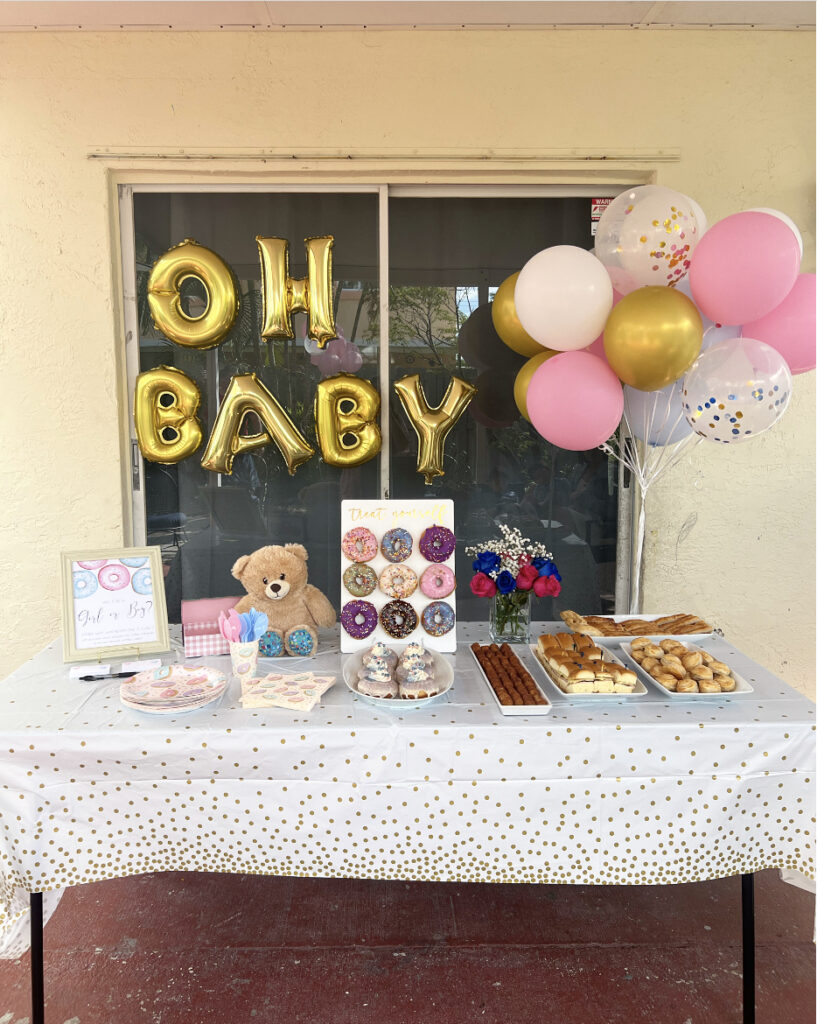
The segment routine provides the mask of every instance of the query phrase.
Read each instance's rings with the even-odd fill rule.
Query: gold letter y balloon
[[[456,377],[452,378],[445,395],[439,406],[433,408],[428,405],[418,374],[405,377],[395,383],[394,388],[418,437],[418,454],[417,471],[424,475],[426,484],[431,484],[434,477],[444,475],[443,463],[445,438],[466,408],[477,390],[474,386]]]

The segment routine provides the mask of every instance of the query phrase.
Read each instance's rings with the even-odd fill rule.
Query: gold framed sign
[[[123,549],[110,548],[61,553],[62,616],[64,660],[68,662],[139,657],[144,653],[168,651],[170,646],[161,554],[159,546]]]

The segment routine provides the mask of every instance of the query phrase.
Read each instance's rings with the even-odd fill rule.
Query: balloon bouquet
[[[539,252],[499,287],[491,310],[496,331],[510,349],[530,357],[517,374],[514,393],[520,412],[550,444],[573,451],[599,447],[627,467],[638,481],[640,501],[634,558],[634,577],[630,613],[639,613],[645,502],[649,486],[703,439],[728,445],[748,441],[772,427],[784,414],[792,394],[792,376],[815,367],[815,274],[799,274],[803,239],[787,215],[764,208],[729,215],[707,230],[705,216],[695,200],[663,186],[644,185],[615,197],[600,219],[593,253],[565,244]]]

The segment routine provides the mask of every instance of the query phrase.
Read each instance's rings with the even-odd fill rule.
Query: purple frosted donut
[[[349,636],[356,639],[361,639],[370,635],[377,626],[378,614],[374,605],[367,601],[361,600],[353,600],[344,605],[340,617],[341,624]]]
[[[114,591],[122,589],[130,584],[130,572],[123,566],[116,563],[111,563],[101,568],[98,573],[99,584],[107,590]]]
[[[402,600],[391,600],[380,611],[380,624],[389,636],[396,639],[402,639],[409,635],[418,626],[418,616],[411,604]]]
[[[455,549],[455,537],[452,531],[445,527],[433,525],[424,531],[419,542],[419,551],[427,561],[438,563],[446,561],[453,553]]]

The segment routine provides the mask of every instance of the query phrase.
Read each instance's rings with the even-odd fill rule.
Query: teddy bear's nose
[[[279,583],[274,583],[270,585],[270,590],[271,590],[276,593],[280,591],[281,587]]]

